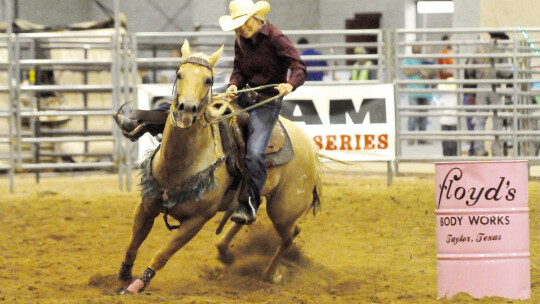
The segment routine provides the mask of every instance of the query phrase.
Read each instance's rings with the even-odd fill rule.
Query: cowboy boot
[[[133,142],[137,141],[138,139],[148,131],[146,124],[140,124],[134,119],[125,116],[115,112],[113,115],[114,120],[118,126],[121,130],[124,136],[131,140]]]
[[[256,221],[256,215],[259,205],[256,201],[249,197],[247,201],[244,200],[239,202],[238,206],[235,212],[231,217],[231,221],[232,221],[238,224],[246,225],[250,225]]]
[[[124,131],[128,133],[134,130],[138,125],[137,121],[116,112],[112,115],[116,123],[121,130]]]

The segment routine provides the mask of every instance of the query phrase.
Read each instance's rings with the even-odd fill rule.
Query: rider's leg
[[[241,224],[250,224],[254,222],[256,218],[256,213],[260,203],[261,192],[267,177],[266,172],[265,151],[274,126],[278,118],[279,112],[281,108],[281,103],[272,103],[261,106],[250,111],[250,119],[248,125],[249,132],[246,144],[246,154],[245,158],[246,174],[247,197],[243,196],[239,198],[239,206],[235,213],[231,218],[232,221]]]
[[[118,113],[113,115],[115,121],[124,135],[132,141],[136,141],[148,131],[153,137],[163,132],[166,121],[166,116],[153,114],[152,112],[167,112],[170,107],[170,103],[168,104],[162,104],[159,108],[152,110],[138,110],[138,114],[144,117],[152,117],[149,122],[145,119],[140,117],[128,117]]]

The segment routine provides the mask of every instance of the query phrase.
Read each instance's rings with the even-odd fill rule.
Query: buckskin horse
[[[201,230],[205,223],[221,211],[234,210],[238,197],[228,192],[235,179],[228,171],[225,165],[227,155],[222,146],[219,129],[212,121],[222,116],[225,108],[230,107],[225,103],[209,103],[212,99],[213,68],[223,50],[223,46],[210,56],[200,53],[191,54],[187,39],[181,48],[182,62],[178,70],[173,100],[163,134],[162,143],[141,165],[141,197],[135,211],[131,237],[118,277],[124,288],[120,294],[141,292],[158,271],[163,268],[169,259]],[[312,209],[314,213],[320,206],[320,183],[318,171],[318,157],[310,137],[291,121],[280,117],[280,121],[286,130],[293,147],[294,157],[288,163],[268,168],[268,177],[262,193],[266,200],[267,214],[280,238],[280,243],[269,265],[263,275],[266,280],[277,283],[282,279],[277,267],[284,252],[291,244],[294,238],[300,231],[296,223],[297,219]],[[181,222],[172,232],[172,238],[153,257],[149,265],[139,278],[132,282],[132,268],[139,248],[151,230],[155,219],[163,212],[168,228],[167,215]],[[234,258],[228,246],[242,226],[234,223],[217,244],[219,259],[225,263],[231,262]]]

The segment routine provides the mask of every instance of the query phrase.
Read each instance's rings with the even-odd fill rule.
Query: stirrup
[[[121,130],[126,132],[127,133],[131,132],[137,128],[138,124],[134,120],[116,112],[112,115],[116,123]]]
[[[133,142],[137,141],[140,137],[144,135],[148,130],[148,128],[146,124],[142,124],[142,125],[137,126],[134,130],[130,132],[126,132],[125,130],[122,130],[123,135],[129,139]]]
[[[239,203],[239,205],[236,211],[231,217],[231,221],[236,222],[234,223],[245,225],[249,225],[253,224],[256,220],[256,216],[257,208],[254,207],[251,201],[251,197],[250,197],[248,202],[246,203]]]

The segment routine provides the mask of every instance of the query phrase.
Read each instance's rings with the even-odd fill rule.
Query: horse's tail
[[[352,165],[351,163],[334,158],[325,155],[315,151],[315,155],[317,164],[317,180],[315,185],[313,189],[313,199],[310,207],[313,211],[314,216],[321,208],[322,186],[321,173],[320,175],[321,170],[321,166],[323,166],[321,159],[325,159],[343,164]]]
[[[316,154],[318,161],[323,158],[332,161],[337,162],[342,164],[351,165],[353,165],[349,162],[344,161],[334,158],[330,157],[326,155],[316,152]]]
[[[321,155],[318,153],[315,154],[317,163],[316,170],[317,170],[316,177],[316,181],[315,185],[313,189],[313,198],[310,207],[313,211],[313,213],[314,217],[321,208],[322,186],[321,173],[320,175],[321,160],[320,162]]]

